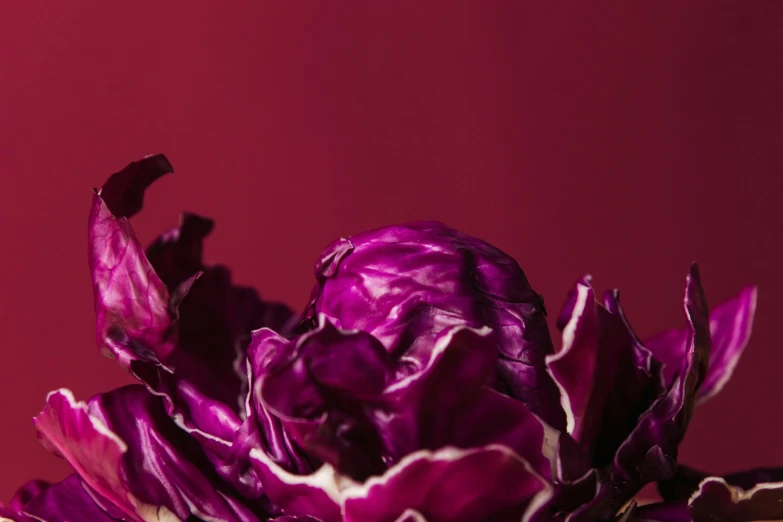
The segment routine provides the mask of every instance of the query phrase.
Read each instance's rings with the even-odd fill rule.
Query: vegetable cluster
[[[145,189],[173,169],[164,155],[145,157],[111,176],[94,195],[89,223],[89,259],[95,298],[98,344],[141,382],[78,402],[68,390],[52,391],[34,422],[44,445],[71,465],[75,473],[56,485],[31,480],[0,511],[0,521],[165,521],[458,522],[651,520],[655,521],[783,519],[783,471],[771,469],[716,477],[677,464],[678,450],[695,407],[720,391],[732,374],[751,334],[757,290],[749,286],[729,301],[709,311],[695,264],[687,275],[683,305],[686,326],[641,341],[632,330],[616,291],[597,296],[587,275],[575,282],[557,319],[563,348],[554,351],[543,302],[515,260],[487,243],[432,221],[391,226],[336,241],[322,253],[315,267],[317,283],[304,313],[298,316],[282,304],[264,302],[254,290],[234,284],[228,268],[203,264],[202,244],[214,222],[191,213],[144,250],[128,221],[141,210]],[[639,506],[632,499],[646,483],[658,483],[664,502]]]

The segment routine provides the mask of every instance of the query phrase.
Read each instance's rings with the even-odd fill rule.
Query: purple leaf
[[[751,334],[757,301],[757,288],[750,285],[732,299],[715,308],[710,315],[710,327],[712,338],[712,350],[707,374],[699,391],[697,405],[705,402],[717,394],[725,385],[731,377],[748,342]],[[679,367],[677,362],[682,358],[686,345],[688,330],[667,330],[644,343],[664,364],[667,382],[671,382]]]

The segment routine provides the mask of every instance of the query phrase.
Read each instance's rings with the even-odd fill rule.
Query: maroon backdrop
[[[438,219],[490,241],[516,257],[554,313],[575,278],[589,271],[600,289],[620,286],[630,316],[641,335],[682,323],[681,294],[689,262],[699,259],[710,303],[718,304],[752,281],[761,286],[754,340],[725,392],[698,411],[682,451],[683,461],[719,472],[745,466],[783,464],[780,319],[783,314],[780,246],[783,96],[783,1],[613,3],[604,9],[584,2],[561,8],[526,2],[424,5],[419,2],[266,3],[257,1],[164,3],[84,1],[74,2],[15,2],[0,7],[0,290],[2,443],[0,447],[0,499],[5,500],[27,477],[61,478],[66,465],[40,447],[30,420],[51,388],[71,387],[79,399],[131,380],[95,349],[91,292],[86,263],[86,223],[92,188],[130,161],[151,152],[166,152],[178,172],[156,184],[134,225],[145,242],[174,223],[185,208],[215,217],[218,225],[207,246],[209,259],[229,262],[240,282],[257,285],[265,296],[303,307],[313,282],[312,265],[321,248],[336,237],[384,224],[415,219]]]

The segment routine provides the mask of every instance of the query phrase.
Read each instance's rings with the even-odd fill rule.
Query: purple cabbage
[[[686,326],[643,341],[633,331],[615,290],[597,298],[588,275],[576,281],[555,323],[563,338],[562,349],[554,352],[543,302],[515,260],[493,246],[435,222],[401,224],[362,233],[330,244],[316,263],[316,285],[304,313],[298,317],[282,304],[264,302],[254,290],[234,284],[228,268],[203,264],[203,243],[215,223],[194,214],[183,214],[180,224],[159,237],[144,251],[128,221],[142,209],[144,192],[157,179],[173,171],[165,156],[145,157],[113,175],[95,192],[89,224],[89,260],[95,296],[98,345],[141,382],[79,402],[66,390],[52,391],[35,423],[44,445],[71,465],[75,473],[61,483],[27,482],[0,512],[2,521],[180,521],[439,522],[701,520],[740,521],[783,517],[783,470],[757,470],[718,478],[678,464],[678,450],[696,406],[718,393],[730,378],[750,337],[757,294],[753,286],[709,312],[696,265],[688,273],[683,304]],[[657,482],[664,502],[639,507],[632,499],[645,484]]]
[[[375,336],[391,354],[403,352],[414,359],[426,358],[437,336],[452,326],[491,327],[496,340],[497,366],[495,388],[520,401],[532,412],[558,430],[566,425],[555,384],[546,371],[545,357],[553,352],[542,298],[534,291],[516,261],[506,254],[486,243],[434,222],[424,222],[382,228],[334,242],[322,254],[316,266],[317,285],[306,313],[312,323],[319,314],[325,314],[338,328],[363,330]]]

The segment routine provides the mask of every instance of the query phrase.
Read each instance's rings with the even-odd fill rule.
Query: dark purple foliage
[[[555,323],[563,338],[562,349],[554,352],[542,301],[515,260],[493,246],[433,221],[390,226],[335,241],[316,262],[316,286],[302,317],[280,304],[263,301],[253,289],[235,284],[227,267],[203,263],[204,240],[214,227],[213,220],[189,214],[144,250],[127,220],[141,210],[144,192],[155,180],[173,170],[166,158],[157,154],[130,164],[95,191],[89,223],[89,263],[94,288],[98,346],[142,382],[78,402],[67,389],[51,392],[35,423],[44,445],[71,465],[76,473],[58,484],[29,481],[0,512],[0,521],[98,521],[458,522],[581,521],[743,521],[783,517],[783,471],[774,468],[716,478],[678,465],[678,450],[696,405],[717,394],[730,378],[750,337],[756,301],[754,286],[709,312],[695,264],[687,276],[683,308],[686,326],[642,342],[633,331],[615,290],[598,299],[588,275],[576,281]],[[649,482],[658,482],[664,502],[638,506],[632,498]]]

